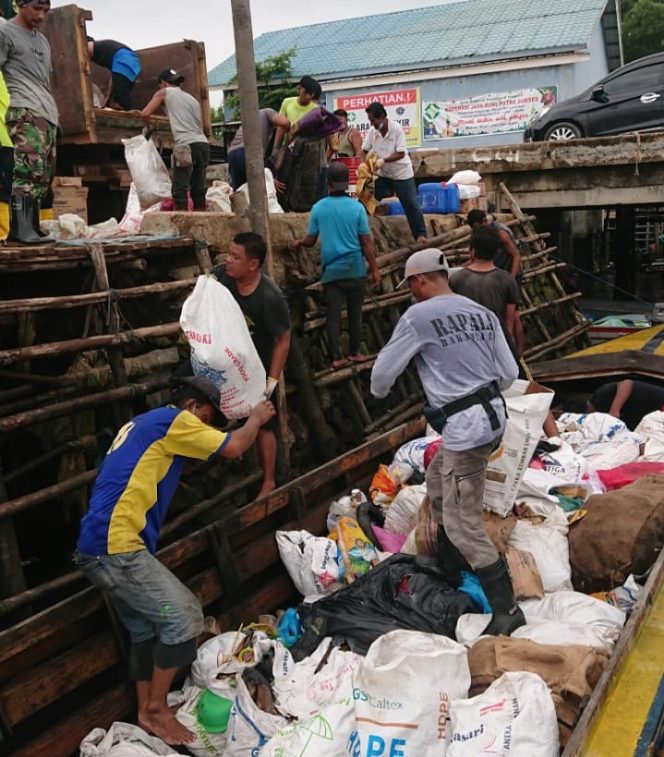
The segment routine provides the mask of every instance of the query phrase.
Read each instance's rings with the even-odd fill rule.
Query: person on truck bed
[[[206,171],[210,158],[210,146],[204,131],[200,101],[180,88],[185,78],[173,69],[169,68],[161,71],[158,77],[158,90],[147,105],[141,112],[141,116],[149,131],[151,117],[163,107],[168,116],[175,143],[172,156],[172,196],[176,212],[189,210],[187,193],[190,192],[195,210],[204,211],[206,207],[205,190]]]
[[[167,705],[167,695],[177,670],[192,663],[196,657],[197,639],[203,628],[203,614],[197,598],[154,556],[161,527],[180,478],[185,459],[210,460],[240,457],[254,441],[262,425],[274,416],[274,406],[268,401],[257,403],[245,425],[229,434],[210,427],[214,419],[224,420],[219,411],[219,391],[212,383],[201,377],[180,378],[171,405],[155,409],[134,418],[119,431],[105,457],[94,485],[88,510],[82,520],[74,561],[89,580],[106,594],[130,635],[129,674],[136,684],[139,725],[170,744],[187,744],[196,737],[179,722]]]
[[[446,579],[453,586],[459,586],[461,570],[471,570],[476,574],[493,609],[493,617],[483,634],[508,635],[526,621],[517,604],[507,566],[486,533],[482,521],[482,507],[487,461],[499,445],[505,428],[506,410],[500,391],[510,386],[517,377],[518,369],[497,316],[479,304],[452,292],[448,284],[449,266],[440,250],[429,248],[410,255],[405,266],[405,277],[398,288],[408,287],[417,301],[400,318],[388,343],[379,353],[371,373],[371,394],[384,399],[413,357],[427,400],[424,412],[430,424],[443,437],[440,448],[426,471],[426,485],[433,517],[438,524],[439,561]]]
[[[138,54],[126,45],[114,40],[96,40],[88,35],[87,40],[87,47],[90,58],[94,63],[111,71],[112,77],[111,88],[104,106],[127,111],[136,109],[132,97],[132,92],[135,83],[141,72],[141,64]]]
[[[9,134],[14,146],[14,171],[11,196],[11,214],[8,240],[15,243],[32,245],[45,243],[38,226],[40,205],[49,190],[53,175],[56,132],[59,118],[56,104],[50,90],[51,50],[48,39],[39,31],[50,9],[50,0],[17,0],[18,14],[8,22],[0,26],[0,70],[4,76],[11,99],[6,118]]]

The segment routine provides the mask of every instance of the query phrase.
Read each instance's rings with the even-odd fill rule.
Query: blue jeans
[[[230,177],[230,183],[234,191],[247,182],[246,175],[246,167],[245,148],[241,147],[228,152],[227,158]]]
[[[426,236],[426,228],[424,218],[417,197],[417,186],[414,178],[399,180],[390,179],[382,176],[377,179],[375,189],[375,196],[378,201],[396,194],[404,210],[412,234],[415,239]]]
[[[133,646],[153,642],[155,646],[154,659],[159,667],[170,668],[190,664],[196,657],[196,639],[203,629],[203,613],[197,598],[158,560],[146,550],[132,552],[112,555],[92,556],[77,553],[74,561],[91,583],[104,591],[117,611],[119,618],[127,629]]]

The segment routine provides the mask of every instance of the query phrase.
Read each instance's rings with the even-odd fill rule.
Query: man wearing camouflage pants
[[[48,192],[52,180],[58,115],[56,103],[50,91],[51,49],[46,37],[39,31],[50,9],[50,0],[17,0],[18,12],[15,18],[0,27],[0,69],[4,75],[11,97],[11,103],[7,113],[6,122],[14,147],[14,177],[12,187],[9,242],[30,245],[44,243],[39,228],[39,213],[41,201]]]

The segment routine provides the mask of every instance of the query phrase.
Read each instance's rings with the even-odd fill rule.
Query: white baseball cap
[[[404,273],[404,279],[398,284],[397,289],[404,288],[407,284],[409,278],[414,275],[441,271],[445,271],[449,273],[449,266],[444,255],[439,249],[433,248],[428,248],[414,253],[406,261]]]

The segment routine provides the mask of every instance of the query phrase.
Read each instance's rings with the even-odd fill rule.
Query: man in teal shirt
[[[326,321],[328,344],[334,370],[346,366],[350,362],[364,362],[368,357],[360,353],[362,314],[366,275],[365,258],[369,265],[373,285],[376,289],[380,284],[380,276],[366,212],[363,205],[348,195],[348,167],[339,161],[332,163],[328,170],[329,196],[316,203],[311,212],[307,236],[293,243],[292,248],[311,247],[321,238],[321,281],[324,286],[327,312]],[[341,314],[344,304],[347,310],[349,333],[349,359],[342,358],[340,344],[340,322]]]

